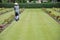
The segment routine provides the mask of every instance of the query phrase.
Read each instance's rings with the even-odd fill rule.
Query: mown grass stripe
[[[0,39],[5,40],[58,40],[58,38],[59,32],[58,34],[59,30],[59,24],[54,21],[53,19],[40,9],[25,9],[25,11],[21,14],[20,18],[21,19],[17,22],[14,21],[5,31],[0,34],[1,38],[0,36]]]

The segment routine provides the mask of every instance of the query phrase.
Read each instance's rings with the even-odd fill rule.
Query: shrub
[[[56,19],[59,20],[60,20],[60,16],[57,16]]]
[[[47,12],[50,13],[51,13],[51,11]]]
[[[49,15],[51,15],[51,13],[53,12],[49,11]]]
[[[4,20],[2,24],[6,24],[11,22],[13,20],[14,16],[15,15],[11,15],[9,18],[5,19]]]
[[[7,22],[9,23],[14,19],[14,15],[12,15],[8,18]]]
[[[21,14],[24,10],[24,9],[23,7],[20,11]]]
[[[46,8],[50,8],[55,7],[60,8],[60,3],[59,2],[57,3],[19,3],[20,8],[44,8],[42,7]],[[0,7],[8,7],[9,8],[14,7],[14,4],[12,3],[0,3]]]
[[[55,17],[55,14],[51,14],[53,13],[49,14],[53,17]]]

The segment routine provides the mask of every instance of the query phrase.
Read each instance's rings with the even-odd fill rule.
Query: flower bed
[[[43,8],[44,12],[45,12],[49,15],[59,23],[60,23],[60,16],[55,14],[51,11],[50,11],[45,8]]]
[[[0,13],[0,15],[4,14],[8,12],[12,11],[12,9],[5,9],[7,10],[2,10]]]
[[[4,30],[8,24],[9,24],[13,21],[14,17],[14,15],[11,15],[10,17],[4,20],[4,21],[0,26],[0,32]]]

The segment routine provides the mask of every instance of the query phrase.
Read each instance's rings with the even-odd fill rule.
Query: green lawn
[[[13,21],[11,25],[10,23],[10,26],[5,29],[0,35],[0,40],[59,40],[60,38],[59,39],[60,35],[59,37],[60,23],[59,25],[56,21],[43,11],[41,10],[43,9],[25,9],[25,10],[20,16],[20,20],[18,22],[14,21]],[[13,12],[12,11],[12,13],[13,13]]]

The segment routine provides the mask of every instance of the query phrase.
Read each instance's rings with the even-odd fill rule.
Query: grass
[[[0,40],[59,40],[59,28],[60,26],[56,21],[43,11],[41,10],[43,9],[25,9],[25,10],[20,16],[20,20],[18,22],[14,21],[13,21],[11,25],[10,23],[10,26],[5,29],[0,35]],[[13,13],[13,12],[12,11],[12,13]]]

